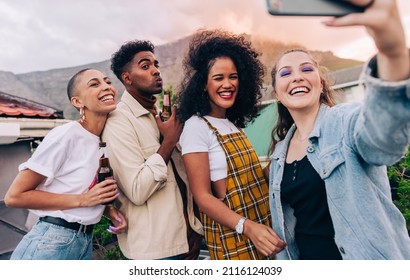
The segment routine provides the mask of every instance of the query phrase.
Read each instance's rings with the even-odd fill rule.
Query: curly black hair
[[[153,53],[155,48],[153,44],[149,41],[145,40],[133,40],[135,41],[130,41],[123,44],[118,51],[113,54],[111,58],[111,69],[119,80],[122,81],[121,76],[128,64],[133,59],[136,54],[142,51],[149,51]]]
[[[259,58],[259,54],[251,47],[251,43],[242,35],[236,35],[224,30],[217,29],[215,30],[200,30],[196,32],[191,40],[188,53],[184,60],[183,65],[185,73],[184,78],[179,87],[178,102],[178,116],[183,123],[193,115],[198,114],[202,116],[209,114],[211,110],[208,94],[204,90],[207,83],[208,75],[210,69],[217,58],[224,57],[228,57],[232,59],[237,69],[239,81],[239,88],[237,97],[233,106],[226,111],[226,117],[237,126],[243,128],[245,124],[255,119],[258,115],[258,104],[262,96],[261,91],[265,69]]]

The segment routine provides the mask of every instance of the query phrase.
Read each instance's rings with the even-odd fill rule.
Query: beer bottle
[[[99,161],[99,168],[97,173],[98,183],[102,182],[106,179],[112,179],[113,177],[113,170],[110,165],[109,160],[107,156],[106,149],[106,144],[105,142],[101,142],[100,141],[99,146],[103,154],[102,155]],[[111,202],[103,203],[104,205],[109,204],[110,204],[114,201],[109,201]]]
[[[165,90],[167,91],[164,91],[163,101],[163,105],[162,110],[161,117],[163,121],[167,121],[171,116],[171,93],[169,90]]]

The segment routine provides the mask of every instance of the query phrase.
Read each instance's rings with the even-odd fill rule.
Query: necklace
[[[296,137],[293,137],[294,140],[302,142],[303,141],[307,140],[309,138],[307,137],[303,139],[296,139]]]
[[[292,138],[293,139],[300,142],[307,140],[309,137],[309,135],[306,137],[302,139],[297,139],[296,134],[296,132],[295,132]],[[299,130],[296,131],[299,132]],[[301,134],[299,133],[298,133],[299,135]]]

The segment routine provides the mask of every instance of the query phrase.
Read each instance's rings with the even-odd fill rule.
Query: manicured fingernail
[[[112,230],[117,230],[120,228],[117,227],[109,226],[109,229]]]
[[[110,233],[114,233],[113,232],[112,230],[108,228],[109,229],[105,229]]]
[[[122,222],[121,216],[120,218],[119,216],[116,220],[119,222]]]

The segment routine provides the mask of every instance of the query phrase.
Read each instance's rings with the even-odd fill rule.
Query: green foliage
[[[407,229],[410,234],[410,147],[409,145],[407,153],[403,159],[398,163],[388,168],[388,173],[389,177],[393,190],[393,196],[395,204],[402,213],[406,220],[407,225]]]
[[[95,259],[114,260],[121,260],[126,259],[119,248],[116,236],[107,231],[108,228],[111,224],[110,220],[104,216],[103,216],[99,223],[96,224],[93,230],[93,245],[94,257]]]
[[[109,231],[108,233],[107,229],[111,224],[110,220],[104,216],[102,216],[102,218],[98,224],[96,224],[93,230],[93,235],[94,241],[95,241],[102,245],[106,245],[112,241],[113,236]]]
[[[126,260],[126,258],[122,253],[117,243],[116,242],[115,246],[111,249],[106,248],[104,260]]]

